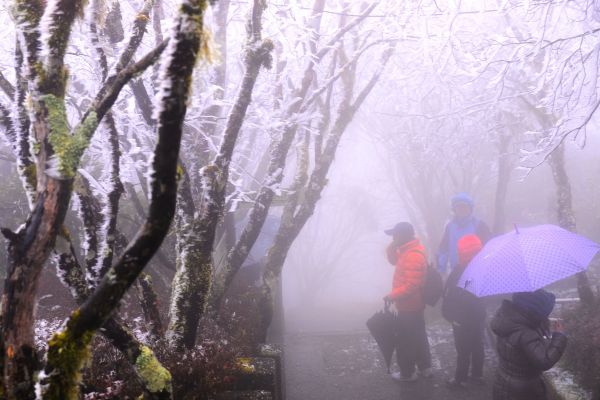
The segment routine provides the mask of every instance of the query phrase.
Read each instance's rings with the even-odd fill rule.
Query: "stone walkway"
[[[384,362],[376,344],[367,331],[326,333],[320,334],[290,334],[285,337],[285,357],[287,400],[435,400],[478,400],[491,399],[491,390],[494,360],[494,355],[490,348],[486,346],[485,386],[471,385],[467,388],[459,390],[447,388],[445,381],[453,376],[456,357],[450,325],[444,321],[437,321],[428,325],[428,330],[431,347],[434,376],[428,379],[421,379],[415,382],[398,384],[387,374]]]

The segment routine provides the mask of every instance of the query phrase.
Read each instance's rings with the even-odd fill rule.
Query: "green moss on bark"
[[[69,323],[64,331],[53,335],[48,344],[47,365],[46,369],[48,382],[43,381],[42,398],[45,400],[75,400],[79,399],[79,384],[81,380],[81,369],[90,356],[89,346],[94,336],[94,331],[86,331],[80,336],[75,337],[70,329],[73,321],[79,318],[79,310],[76,310],[71,316]]]
[[[88,114],[81,125],[71,134],[68,126],[64,99],[53,95],[44,95],[42,99],[48,111],[48,121],[50,129],[48,140],[52,147],[54,154],[57,170],[62,178],[70,179],[74,177],[82,155],[87,148],[90,140],[98,124],[96,113],[92,112]]]
[[[135,365],[139,375],[144,381],[146,387],[151,393],[170,392],[171,390],[171,375],[169,371],[161,365],[150,348],[146,346],[142,346],[140,355],[137,357]]]
[[[33,190],[35,190],[37,183],[36,168],[36,164],[32,163],[24,167],[22,171],[22,175],[25,180],[26,185]]]

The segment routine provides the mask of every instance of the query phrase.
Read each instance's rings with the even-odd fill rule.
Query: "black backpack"
[[[425,281],[423,286],[421,290],[424,303],[430,306],[434,307],[442,296],[444,287],[443,282],[441,275],[437,269],[434,265],[428,262],[425,254],[419,250],[413,250],[423,255],[427,263],[427,268]]]
[[[456,286],[454,286],[447,289],[446,293],[443,298],[441,310],[443,318],[450,322],[455,322],[461,325],[472,324],[485,320],[485,309],[482,300],[466,290]]]

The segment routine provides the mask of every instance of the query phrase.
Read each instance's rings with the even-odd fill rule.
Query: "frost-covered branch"
[[[331,119],[331,104],[333,92],[333,84],[327,90],[324,101],[320,102],[318,104],[321,115],[321,119],[319,123],[319,127],[318,132],[324,132],[328,131],[330,125]],[[322,154],[323,136],[320,134],[316,136],[314,142],[314,157],[315,163],[318,163]],[[331,68],[330,75],[332,75],[336,67],[337,61],[337,57],[334,56],[331,64]]]
[[[280,277],[282,268],[289,249],[302,228],[313,213],[316,205],[327,182],[327,175],[336,153],[340,140],[361,104],[371,91],[381,75],[392,54],[393,47],[382,52],[380,66],[357,96],[353,103],[352,99],[355,82],[354,71],[346,71],[347,76],[342,79],[343,85],[343,92],[335,121],[327,137],[327,141],[320,157],[319,162],[315,165],[303,194],[303,198],[298,210],[291,219],[292,209],[285,211],[288,221],[282,221],[272,245],[267,254],[263,275],[263,290],[264,298],[261,304],[263,316],[261,331],[265,338],[273,313],[273,296],[277,281]],[[296,179],[303,180],[303,175],[298,175]]]
[[[571,184],[565,168],[564,150],[564,146],[558,146],[552,153],[548,160],[552,171],[553,178],[556,184],[557,196],[557,217],[559,226],[576,233],[576,222],[572,204]],[[596,302],[596,297],[590,283],[586,272],[582,271],[577,274],[577,287],[580,300],[585,306],[593,306]]]
[[[296,209],[302,192],[310,176],[308,175],[310,162],[308,153],[310,142],[310,135],[306,132],[298,146],[297,153],[296,171],[293,182],[289,190],[289,194],[281,216],[281,224],[288,225],[293,224]]]
[[[132,79],[129,83],[136,101],[137,105],[141,112],[142,117],[148,126],[154,126],[156,121],[153,118],[153,107],[152,100],[148,94],[143,79]]]
[[[104,217],[103,238],[100,249],[101,253],[101,257],[96,268],[98,272],[98,277],[102,277],[111,266],[115,250],[115,246],[117,234],[117,219],[119,208],[119,202],[124,189],[120,177],[120,157],[119,134],[116,127],[116,123],[111,112],[106,114],[105,122],[108,129],[109,135],[110,156],[109,189],[106,199],[106,205],[103,213]]]
[[[207,121],[202,127],[207,137],[212,137],[215,133],[218,127],[217,120],[222,112],[222,108],[221,101],[225,98],[227,67],[227,56],[228,52],[227,41],[227,33],[229,9],[231,0],[220,0],[215,5],[214,9],[215,26],[214,37],[215,43],[219,46],[219,50],[222,62],[215,66],[211,79],[211,83],[216,87],[213,97],[216,101],[211,103],[202,113]],[[202,144],[207,148],[199,150],[204,153],[201,154],[200,165],[206,164],[210,159],[210,153],[208,144]]]
[[[30,210],[35,202],[37,182],[36,175],[36,167],[33,161],[30,149],[29,138],[30,119],[26,105],[28,89],[28,82],[25,73],[24,57],[21,49],[23,48],[18,40],[15,44],[15,67],[16,83],[13,100],[13,127],[15,132],[15,136],[12,145],[14,154],[17,161],[17,170],[29,203]]]
[[[198,217],[193,223],[192,232],[188,237],[188,241],[184,243],[173,284],[174,287],[170,307],[170,321],[167,335],[167,339],[172,347],[177,348],[185,347],[192,348],[195,343],[199,319],[205,309],[210,287],[210,279],[213,267],[212,253],[217,225],[223,213],[230,166],[233,153],[247,109],[251,101],[253,90],[261,67],[270,68],[273,43],[269,40],[262,40],[260,19],[265,5],[263,0],[255,0],[247,31],[248,37],[245,49],[244,66],[245,70],[240,88],[228,117],[219,151],[213,163],[203,168],[201,174],[203,193]]]
[[[371,92],[374,87],[380,79],[383,72],[390,58],[395,50],[395,44],[390,46],[382,52],[380,63],[378,68],[369,80],[365,86],[359,93],[350,107],[350,111],[352,115],[358,110],[364,101]]]
[[[270,158],[264,182],[255,200],[249,215],[247,223],[234,247],[229,251],[225,264],[215,282],[211,296],[211,302],[214,307],[218,307],[226,288],[232,281],[234,276],[246,259],[251,249],[258,237],[266,219],[275,194],[275,188],[282,182],[288,152],[298,129],[298,124],[294,122],[287,122],[270,147]],[[360,23],[373,9],[374,5],[369,6],[362,15],[350,24],[344,26],[321,51],[317,51],[316,37],[320,28],[321,17],[324,6],[324,1],[316,0],[313,7],[311,25],[314,32],[310,40],[310,59],[305,69],[297,95],[298,100],[291,103],[285,111],[284,120],[292,119],[302,112],[303,102],[314,79],[314,60],[320,60],[336,43],[333,39],[337,40]],[[346,63],[346,67],[341,70],[346,71],[354,63]]]
[[[126,68],[108,78],[96,97],[93,104],[83,116],[80,126],[90,113],[96,113],[98,122],[102,118],[115,102],[121,90],[131,79],[140,74],[151,65],[155,63],[167,46],[168,39],[148,53],[136,63],[128,65]]]
[[[79,213],[83,226],[84,238],[83,236],[82,250],[84,251],[85,261],[86,280],[91,287],[95,286],[95,282],[97,278],[94,270],[100,257],[98,233],[101,225],[102,208],[99,202],[93,195],[88,179],[83,175],[79,174],[75,179],[74,190],[74,195],[79,199]]]
[[[265,155],[268,159],[267,172],[262,185],[250,211],[247,223],[234,246],[230,249],[225,263],[215,281],[211,294],[211,303],[215,309],[219,307],[222,297],[233,278],[247,257],[252,247],[256,241],[267,217],[269,209],[275,194],[275,189],[282,180],[288,152],[298,129],[297,123],[286,121],[293,119],[297,114],[314,78],[314,61],[317,51],[317,40],[320,29],[321,19],[325,4],[325,0],[315,0],[313,7],[309,24],[312,31],[309,42],[309,61],[304,70],[296,96],[298,100],[291,103],[283,112],[283,119],[286,123],[279,134],[275,135],[268,151]],[[276,93],[278,100],[275,105],[278,109],[283,87],[279,83]],[[277,67],[279,76],[286,63],[279,63]],[[329,42],[332,47],[334,42]]]
[[[15,93],[15,89],[13,85],[9,82],[1,71],[0,72],[0,89],[2,89],[7,96],[12,99],[13,98]]]
[[[96,263],[92,268],[88,268],[89,277],[93,282],[93,286],[97,285],[98,281],[108,270],[112,263],[117,233],[117,221],[120,198],[124,190],[120,177],[120,153],[119,135],[112,111],[108,111],[104,119],[104,124],[108,131],[109,138],[108,142],[110,154],[109,175],[109,189],[105,201],[105,206],[101,213],[104,221],[100,228],[99,237],[103,239],[97,244],[98,257],[95,258]],[[124,68],[120,64],[126,65],[139,45],[145,27],[150,5],[146,5],[142,13],[136,20],[130,42],[121,57],[115,69],[118,72]],[[94,21],[98,18],[98,2],[94,6],[94,19],[90,24],[90,29],[92,33],[92,41],[99,57],[103,80],[108,77],[108,69],[107,58],[97,35],[97,29]]]
[[[0,125],[4,130],[4,134],[6,142],[12,147],[16,138],[16,134],[8,107],[1,103],[0,104]]]
[[[138,288],[139,301],[144,315],[144,318],[148,325],[148,331],[150,335],[150,342],[156,342],[164,337],[164,330],[158,306],[158,296],[153,286],[151,276],[147,274],[143,273],[139,278],[137,282]]]
[[[344,35],[353,29],[361,23],[364,19],[368,17],[373,10],[377,6],[377,2],[374,2],[367,7],[360,15],[351,22],[346,25],[339,30],[315,55],[315,60],[318,61],[322,60],[327,53],[336,46],[336,45]]]
[[[25,79],[32,81],[37,75],[37,70],[35,67],[38,61],[40,44],[40,36],[39,25],[47,2],[43,0],[16,0],[14,6],[14,18],[16,22],[17,32],[17,52],[25,52],[26,70]]]
[[[63,284],[67,287],[78,304],[82,304],[90,294],[91,290],[86,281],[82,267],[78,261],[76,252],[68,232],[65,228],[57,239],[57,243],[55,260],[57,269],[57,275]]]
[[[38,88],[42,93],[49,94],[59,97],[64,97],[65,91],[65,85],[68,73],[64,67],[64,57],[70,37],[72,24],[77,16],[83,13],[84,4],[84,0],[55,0],[49,2],[46,6],[40,23],[41,43],[40,57],[43,67],[43,69],[39,76]]]
[[[109,341],[114,346],[123,354],[130,363],[137,375],[140,382],[144,388],[146,398],[154,400],[170,399],[170,393],[153,393],[151,386],[155,383],[148,379],[149,377],[148,371],[139,363],[139,357],[143,354],[156,360],[157,373],[169,374],[157,360],[150,349],[142,343],[136,339],[134,335],[120,322],[116,318],[112,317],[103,325],[100,331]],[[92,290],[87,283],[81,267],[77,259],[75,250],[67,232],[58,240],[66,242],[61,246],[57,246],[65,249],[61,252],[57,253],[56,260],[58,275],[63,283],[71,292],[78,305],[82,305],[91,294]]]
[[[317,89],[312,92],[309,98],[302,103],[302,107],[301,112],[306,111],[316,100],[318,98],[327,90],[332,87],[335,82],[344,74],[347,69],[356,65],[360,57],[370,48],[379,44],[384,43],[388,43],[390,40],[377,40],[379,41],[374,41],[367,44],[356,51],[350,60],[349,60],[343,65],[333,74]]]
[[[131,61],[143,38],[149,18],[150,11],[151,11],[154,4],[154,0],[146,0],[143,5],[141,10],[136,17],[134,22],[130,39],[122,53],[115,67],[115,72],[119,72],[125,68]],[[160,47],[160,42],[156,44]]]
[[[200,50],[203,16],[207,1],[195,0],[183,0],[166,54],[161,75],[163,86],[160,98],[160,109],[158,113],[157,142],[152,163],[151,197],[147,219],[136,236],[113,267],[109,270],[93,293],[79,309],[71,315],[63,332],[57,334],[50,340],[45,375],[41,380],[41,391],[43,399],[69,399],[77,396],[79,371],[86,359],[90,342],[96,332],[112,314],[126,291],[134,282],[160,245],[167,233],[174,214],[177,184],[176,179],[183,120],[186,113],[192,72]],[[168,391],[171,384],[169,375],[159,380],[154,388],[157,392]],[[147,354],[141,353],[144,359],[139,361],[148,366]]]

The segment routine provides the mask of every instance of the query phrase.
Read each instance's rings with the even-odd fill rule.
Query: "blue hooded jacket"
[[[458,255],[457,244],[459,239],[464,236],[470,234],[476,234],[485,245],[490,236],[489,227],[477,218],[472,213],[466,217],[460,218],[455,216],[446,226],[443,238],[438,249],[438,257],[437,255],[438,268],[441,272],[445,272],[449,264],[451,271],[458,263]],[[467,193],[461,192],[452,197],[451,202],[452,207],[460,203],[467,204],[473,211],[474,205],[474,201]]]

